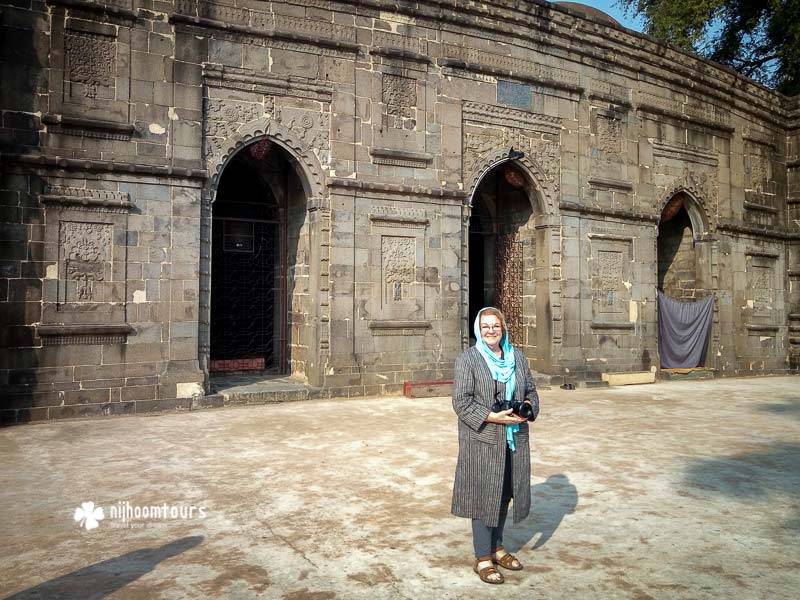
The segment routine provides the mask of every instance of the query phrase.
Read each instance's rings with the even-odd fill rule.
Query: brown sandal
[[[500,584],[504,583],[504,577],[493,565],[485,567],[479,570],[477,565],[483,562],[492,562],[492,556],[485,556],[476,559],[473,570],[480,578],[483,582],[491,584]],[[499,578],[491,579],[489,578],[494,575],[500,576]]]
[[[499,546],[494,550],[492,559],[494,563],[498,564],[504,568],[509,570],[518,571],[523,569],[523,566],[515,556],[507,552],[502,556],[499,559],[495,557],[496,553],[500,551],[505,551],[504,546]]]

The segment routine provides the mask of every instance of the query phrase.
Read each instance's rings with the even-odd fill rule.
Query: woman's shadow
[[[543,483],[532,485],[531,490],[531,511],[528,517],[520,523],[506,529],[504,543],[509,552],[516,552],[529,543],[537,534],[541,534],[533,545],[533,549],[541,547],[552,537],[566,515],[574,513],[578,502],[577,490],[565,474],[550,475]]]
[[[100,600],[124,587],[133,581],[154,570],[159,563],[195,547],[203,541],[203,536],[193,536],[180,539],[159,547],[136,550],[80,569],[9,596],[6,600],[80,599],[85,600]]]

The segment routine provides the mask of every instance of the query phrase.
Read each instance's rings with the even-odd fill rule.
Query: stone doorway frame
[[[487,175],[507,163],[512,163],[524,176],[526,181],[525,192],[531,204],[532,216],[535,232],[537,276],[536,281],[536,330],[537,344],[533,350],[529,347],[522,347],[535,370],[544,371],[552,369],[554,357],[552,344],[560,344],[560,333],[557,339],[553,337],[554,323],[552,305],[557,302],[559,309],[558,316],[560,320],[560,301],[552,299],[553,290],[558,289],[558,283],[552,281],[554,269],[553,260],[551,249],[552,245],[561,243],[557,233],[557,213],[553,183],[544,170],[527,155],[512,148],[505,147],[495,150],[482,158],[468,180],[467,194],[462,209],[461,314],[461,348],[466,349],[469,345],[471,326],[469,319],[469,235],[473,204],[477,190]]]
[[[304,374],[309,385],[322,386],[325,367],[329,361],[330,318],[329,277],[330,251],[330,209],[323,169],[315,153],[301,142],[293,132],[270,117],[263,117],[242,125],[237,133],[226,140],[221,153],[209,156],[207,162],[210,175],[203,188],[201,199],[200,223],[198,355],[199,367],[203,373],[205,393],[211,393],[209,366],[210,349],[211,243],[212,209],[221,175],[233,157],[248,146],[264,140],[270,141],[284,151],[303,188],[305,198],[309,233],[308,253],[309,261],[309,288],[318,292],[309,294],[310,308],[307,320],[309,324],[305,344],[309,353],[317,352],[316,356],[309,358]]]
[[[683,207],[688,214],[692,229],[692,238],[695,251],[695,274],[696,288],[718,295],[718,278],[712,267],[716,264],[717,243],[710,230],[711,220],[701,194],[690,185],[677,185],[662,196],[658,206],[658,219],[656,223],[654,241],[655,270],[654,281],[658,282],[659,256],[658,247],[662,213],[669,202],[678,195],[684,195]],[[719,345],[720,334],[719,321],[719,303],[715,302],[710,338],[706,356],[706,366],[711,367]],[[660,365],[660,357],[658,353],[658,311],[656,311],[656,342],[655,347],[657,364]]]

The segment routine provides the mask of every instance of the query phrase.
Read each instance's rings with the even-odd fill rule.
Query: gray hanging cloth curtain
[[[704,365],[712,323],[715,294],[696,302],[678,302],[665,295],[659,290],[657,294],[658,302],[659,346],[660,368],[691,368]]]

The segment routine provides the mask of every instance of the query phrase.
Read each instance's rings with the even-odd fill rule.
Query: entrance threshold
[[[221,373],[210,375],[211,394],[222,397],[224,405],[245,405],[308,400],[322,397],[322,390],[286,375],[271,373],[247,374],[227,374]]]
[[[716,377],[716,370],[708,367],[697,367],[693,368],[662,368],[659,373],[659,378],[665,380],[699,379],[712,379]]]

